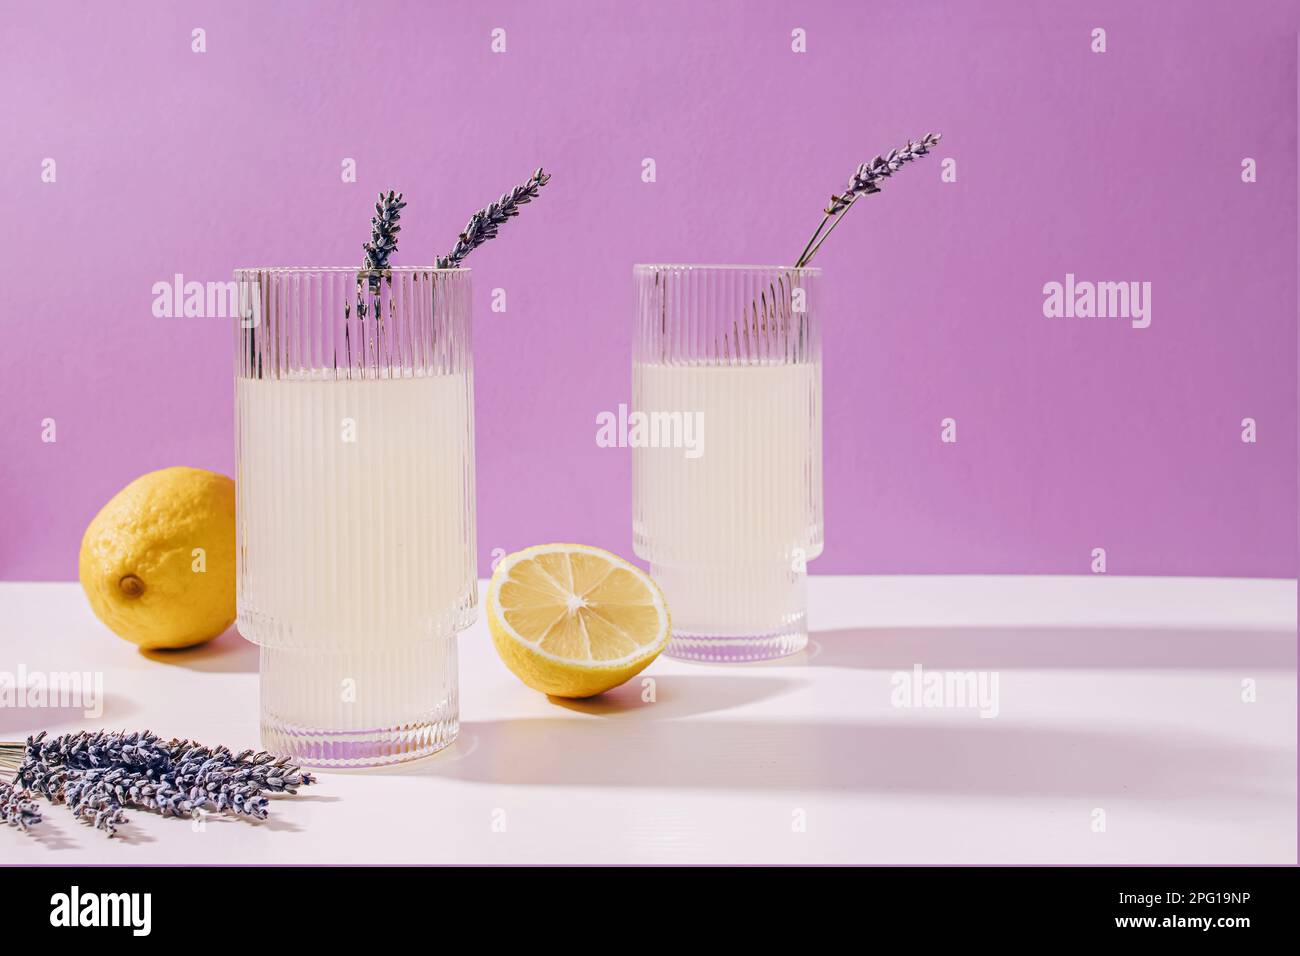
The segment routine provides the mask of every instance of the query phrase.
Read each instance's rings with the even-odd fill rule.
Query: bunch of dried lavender
[[[538,197],[541,188],[552,178],[539,167],[528,180],[472,216],[450,252],[436,260],[437,268],[458,268],[462,260],[477,247],[496,237],[499,226],[518,215],[520,207]]]
[[[904,147],[892,150],[885,156],[878,156],[868,163],[862,164],[852,176],[845,191],[841,194],[832,195],[830,202],[824,211],[824,217],[795,263],[796,268],[807,265],[839,222],[856,201],[863,196],[880,192],[880,183],[905,164],[928,153],[930,149],[939,143],[942,134],[928,133],[918,142],[909,141]]]
[[[119,824],[126,822],[125,808],[138,808],[167,816],[190,816],[200,811],[265,819],[268,814],[266,793],[296,793],[298,787],[314,783],[316,778],[284,759],[248,749],[237,754],[225,747],[210,748],[182,738],[165,742],[148,730],[141,732],[81,732],[47,739],[45,732],[27,739],[12,785],[69,807],[75,817],[113,836]]]

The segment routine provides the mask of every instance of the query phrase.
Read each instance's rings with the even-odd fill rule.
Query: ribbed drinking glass
[[[262,736],[265,748],[311,766],[366,766],[417,758],[451,744],[458,731],[456,634],[474,620],[476,587],[473,403],[469,270],[404,267],[372,273],[352,268],[273,268],[237,270],[240,310],[236,363],[237,463],[238,628],[245,638],[260,646]]]
[[[823,541],[820,333],[816,310],[817,268],[639,265],[634,268],[637,303],[633,352],[633,406],[628,425],[628,443],[633,449],[633,546],[663,590],[671,609],[673,632],[667,653],[674,657],[711,661],[752,661],[788,655],[806,646],[806,563],[821,553]]]

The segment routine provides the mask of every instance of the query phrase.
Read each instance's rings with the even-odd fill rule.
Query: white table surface
[[[482,619],[460,637],[462,732],[453,748],[421,761],[381,771],[328,772],[297,797],[276,798],[266,824],[210,818],[202,828],[136,811],[118,838],[107,840],[54,806],[33,835],[0,828],[0,860],[6,863],[341,862],[885,862],[889,863],[980,862],[1296,862],[1296,581],[1079,577],[813,577],[809,596],[813,640],[808,652],[781,662],[738,666],[686,664],[662,658],[651,665],[656,701],[645,704],[639,679],[597,701],[555,703],[521,685],[496,659]],[[0,740],[42,729],[139,728],[239,748],[257,745],[257,651],[232,631],[200,650],[151,658],[110,634],[92,616],[77,584],[0,584],[0,671],[103,671],[105,699],[103,718],[87,722],[80,710],[0,708]],[[891,675],[920,663],[925,669],[997,673],[1000,713],[988,720],[969,710],[904,709],[891,706]],[[1241,700],[1245,680],[1254,681],[1256,701]],[[1105,832],[1093,831],[1098,808],[1105,813]]]

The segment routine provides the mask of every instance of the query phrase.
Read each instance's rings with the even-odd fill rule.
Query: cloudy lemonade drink
[[[806,643],[806,564],[822,550],[820,356],[810,310],[816,270],[741,269],[685,266],[642,267],[636,270],[639,302],[633,368],[633,410],[646,422],[693,421],[693,429],[650,429],[656,441],[628,442],[633,445],[633,527],[635,548],[667,595],[674,632],[668,654],[702,660],[754,660],[794,653]],[[694,432],[693,447],[677,447],[663,437]]]
[[[268,748],[319,766],[361,765],[405,759],[438,749],[454,739],[457,723],[455,633],[472,622],[476,599],[472,377],[469,352],[468,270],[398,269],[373,297],[368,283],[361,284],[362,314],[357,314],[357,269],[347,270],[250,270],[242,275],[241,295],[258,297],[262,314],[255,328],[242,330],[236,382],[238,577],[239,630],[261,648],[263,737]]]
[[[466,446],[470,388],[467,375],[440,375],[387,381],[240,380],[235,388],[242,456],[239,477],[246,483],[240,511],[246,525],[247,589],[254,606],[241,618],[254,632],[292,622],[295,628],[326,637],[341,650],[421,641],[461,624],[473,599],[465,590],[472,575],[472,555],[463,543],[472,536],[473,515],[464,507],[473,450]]]

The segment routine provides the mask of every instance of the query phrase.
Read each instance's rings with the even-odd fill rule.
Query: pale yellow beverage
[[[319,646],[363,648],[426,639],[460,623],[473,607],[475,582],[473,555],[474,513],[467,503],[473,471],[472,443],[466,429],[470,391],[465,374],[386,380],[335,381],[238,379],[236,384],[240,434],[239,513],[245,532],[244,588],[255,611],[241,617],[254,631],[290,622]]]
[[[455,712],[455,632],[471,623],[476,601],[471,385],[467,373],[376,380],[236,379],[238,452],[237,505],[241,547],[239,629],[262,648],[263,699],[277,710],[263,721],[292,737],[297,728],[327,728],[333,732],[388,728],[428,709],[445,684],[448,710]]]
[[[651,572],[669,597],[676,649],[688,657],[692,636],[708,635],[713,652],[734,636],[738,649],[753,635],[803,626],[804,565],[822,550],[820,363],[725,365],[636,363],[633,367],[633,408],[648,415],[665,412],[696,416],[697,448],[647,447],[633,449],[634,538],[637,554],[651,562]]]

